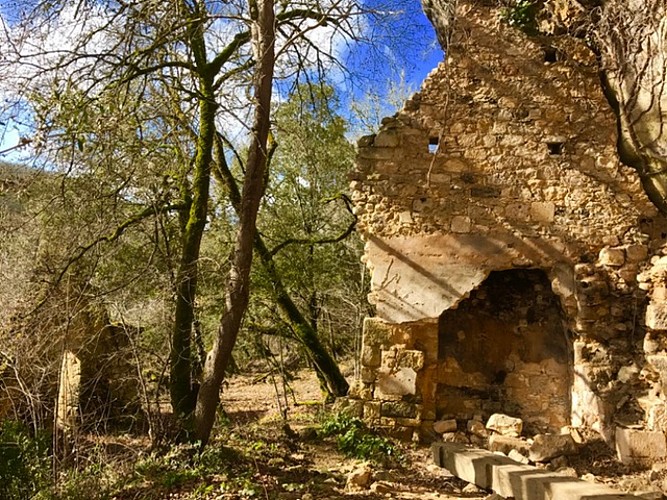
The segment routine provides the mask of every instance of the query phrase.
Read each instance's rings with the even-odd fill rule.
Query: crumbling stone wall
[[[468,417],[463,407],[457,415],[438,415],[438,319],[444,311],[454,309],[486,280],[492,271],[531,269],[543,270],[560,302],[568,344],[571,379],[570,423],[592,427],[610,439],[614,421],[620,416],[635,423],[643,418],[637,394],[647,394],[652,382],[639,374],[646,361],[642,346],[645,293],[637,284],[637,274],[650,266],[649,257],[658,252],[666,223],[648,199],[635,172],[619,162],[616,149],[616,120],[600,88],[596,56],[581,42],[568,37],[530,37],[500,22],[496,8],[461,2],[446,58],[396,116],[384,119],[378,134],[361,139],[352,187],[359,228],[366,241],[365,259],[372,275],[371,302],[376,305],[377,316],[365,322],[361,376],[351,395],[369,422],[408,434],[416,429],[428,430],[433,420],[448,417]],[[491,336],[487,348],[495,349]]]

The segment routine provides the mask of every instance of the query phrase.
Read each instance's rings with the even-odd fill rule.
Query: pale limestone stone
[[[576,453],[577,449],[575,442],[569,434],[539,434],[534,437],[533,442],[529,450],[529,457],[532,462],[544,462],[559,456],[566,455],[571,455]]]
[[[503,414],[495,413],[491,415],[486,424],[486,428],[504,436],[517,437],[521,435],[523,428],[523,419],[513,417]]]
[[[498,434],[492,434],[489,438],[489,450],[495,452],[500,452],[508,455],[513,448],[522,454],[528,455],[530,444],[526,441],[517,437],[505,436]]]
[[[549,223],[554,221],[555,213],[555,207],[554,203],[550,202],[533,202],[530,207],[530,211],[531,219],[535,221],[540,222]]]
[[[515,449],[513,449],[508,453],[508,457],[513,460],[517,462],[522,464],[527,465],[530,463],[530,459],[522,454],[518,451]]]
[[[651,302],[647,307],[645,321],[648,328],[655,330],[667,330],[667,302]]]
[[[664,432],[658,431],[651,431],[621,428],[616,428],[616,449],[619,460],[625,464],[651,464],[666,457],[667,455],[667,445]]]
[[[450,419],[446,420],[441,420],[433,423],[433,430],[438,434],[451,433],[457,431],[457,421],[454,419]]]
[[[623,249],[613,248],[603,248],[599,254],[598,262],[602,265],[607,266],[618,267],[622,266],[625,262],[625,253]]]
[[[376,384],[376,394],[380,397],[394,395],[400,396],[416,394],[416,380],[417,374],[415,370],[411,368],[403,367],[388,373],[380,372],[377,377]]]
[[[455,172],[455,173],[467,171],[469,169],[468,165],[461,160],[453,158],[454,159],[448,159],[444,164],[444,170],[448,172]]]
[[[358,466],[347,475],[345,490],[347,492],[356,492],[367,489],[370,483],[372,474],[372,469],[369,463],[363,463]]]
[[[647,428],[651,431],[659,431],[663,433],[667,431],[667,406],[664,401],[658,401],[650,407],[647,413]]]
[[[409,211],[404,211],[399,213],[399,219],[401,224],[410,224],[413,222],[412,213]]]

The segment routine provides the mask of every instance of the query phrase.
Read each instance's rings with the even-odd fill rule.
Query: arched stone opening
[[[477,414],[487,417],[496,411],[523,418],[527,427],[537,430],[554,430],[569,423],[570,417],[572,374],[572,350],[566,334],[567,330],[559,298],[552,290],[550,281],[545,272],[533,268],[491,272],[485,281],[454,309],[447,310],[439,317],[438,334],[438,362],[436,380],[436,418],[470,418]]]

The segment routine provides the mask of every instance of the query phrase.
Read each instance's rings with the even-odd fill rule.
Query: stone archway
[[[528,269],[493,271],[485,281],[454,309],[447,310],[439,317],[438,338],[438,362],[436,380],[436,418],[470,418],[478,413],[486,417],[495,412],[502,412],[523,418],[527,426],[540,430],[554,430],[569,423],[572,370],[572,356],[559,299],[552,289],[547,275],[542,270]]]

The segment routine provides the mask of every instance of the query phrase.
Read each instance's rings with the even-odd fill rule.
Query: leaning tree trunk
[[[273,295],[283,319],[291,326],[297,337],[304,347],[308,357],[311,362],[321,384],[323,391],[330,397],[337,397],[347,395],[349,385],[340,370],[338,365],[321,342],[313,324],[302,313],[292,299],[287,290],[275,265],[272,254],[266,246],[259,233],[255,233],[254,248],[273,286]],[[221,144],[218,144],[216,156],[217,160],[216,180],[227,187],[232,206],[238,215],[240,215],[241,197],[238,187],[224,157]]]
[[[249,4],[253,24],[252,28],[253,44],[257,66],[255,80],[255,107],[252,142],[249,149],[240,204],[239,222],[230,273],[225,293],[225,310],[221,317],[217,336],[205,363],[195,411],[195,436],[203,446],[208,442],[218,406],[220,389],[249,299],[250,270],[252,261],[257,215],[265,187],[265,175],[267,160],[267,147],[270,125],[270,109],[275,58],[275,37],[273,0],[251,0]]]

